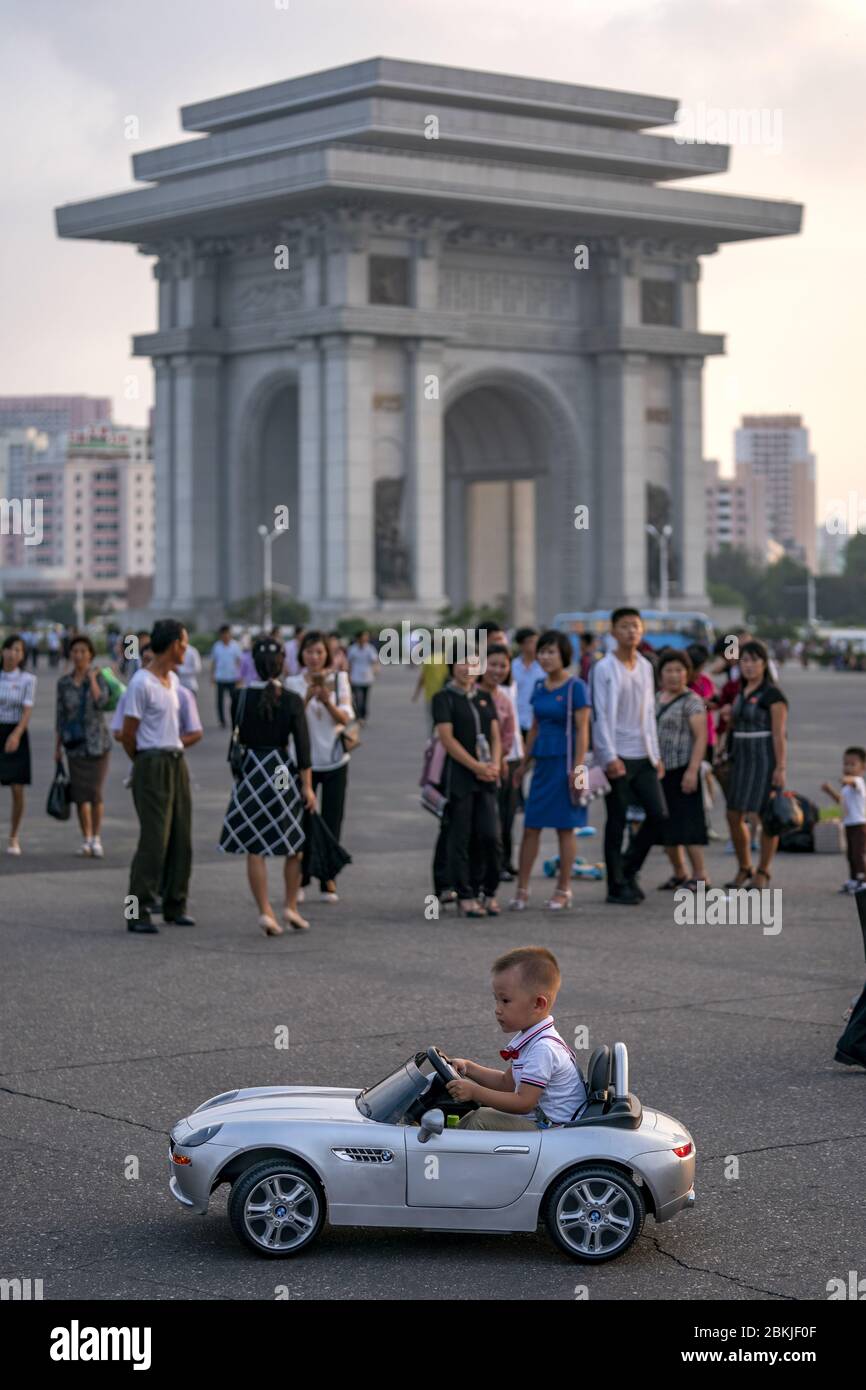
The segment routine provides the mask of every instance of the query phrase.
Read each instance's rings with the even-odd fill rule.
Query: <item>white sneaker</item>
[[[85,839],[82,844],[78,852],[77,851],[79,857],[92,857],[92,844],[90,839]]]
[[[22,852],[19,844],[17,840],[10,840],[6,852],[9,855],[16,856],[20,856]]]
[[[91,852],[93,857],[98,858],[104,858],[104,850],[101,841],[99,837],[94,837],[91,843]]]

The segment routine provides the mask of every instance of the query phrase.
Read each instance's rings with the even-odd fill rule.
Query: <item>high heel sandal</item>
[[[723,885],[727,889],[739,889],[745,887],[753,876],[754,870],[752,866],[744,866],[740,865],[736,877]]]
[[[308,930],[310,926],[310,922],[303,918],[300,913],[286,906],[283,913],[284,921],[296,930]]]
[[[278,936],[284,934],[283,928],[278,924],[274,918],[262,913],[258,919],[258,924],[267,936]]]
[[[550,911],[561,911],[571,908],[572,904],[572,893],[571,889],[561,889],[557,888],[551,897],[545,904],[546,909]]]
[[[501,915],[501,909],[495,897],[484,895],[483,904],[485,911],[488,916],[497,916]]]
[[[529,901],[529,891],[517,888],[515,897],[509,901],[508,907],[510,911],[523,911],[527,909]]]
[[[761,891],[769,885],[772,876],[769,871],[758,868],[754,873],[752,877],[752,886]],[[755,881],[759,876],[764,879],[764,883],[759,886]]]
[[[481,918],[487,915],[485,908],[479,905],[476,899],[471,899],[463,900],[457,899],[457,911],[459,917],[474,918]]]

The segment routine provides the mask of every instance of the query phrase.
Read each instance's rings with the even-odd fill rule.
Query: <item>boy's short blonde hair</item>
[[[522,984],[529,990],[537,990],[553,1001],[558,993],[561,985],[561,975],[557,960],[547,948],[531,946],[514,949],[499,957],[491,967],[494,975],[513,968],[518,970]]]

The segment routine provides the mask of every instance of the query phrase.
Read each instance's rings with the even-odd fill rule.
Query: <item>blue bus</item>
[[[715,633],[707,615],[701,612],[642,609],[641,614],[645,629],[645,641],[657,650],[667,647],[682,649],[693,643],[703,643],[711,653],[715,639]],[[591,632],[599,639],[610,632],[610,609],[599,610],[559,613],[554,617],[552,626],[569,634],[577,661],[580,655],[580,633]]]

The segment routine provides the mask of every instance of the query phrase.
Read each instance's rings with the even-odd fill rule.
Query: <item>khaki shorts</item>
[[[491,1107],[481,1107],[463,1116],[458,1127],[462,1129],[496,1131],[535,1130],[538,1126],[532,1114],[522,1115],[499,1111]]]

